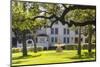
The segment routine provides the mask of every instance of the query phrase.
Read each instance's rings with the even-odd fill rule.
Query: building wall
[[[37,36],[38,34],[47,34],[49,36],[46,38],[46,37],[44,37],[47,41],[45,43],[42,43],[40,42],[39,41],[37,42],[37,46],[44,46],[44,47],[54,46],[55,44],[57,44],[57,43],[66,44],[66,45],[73,45],[78,43],[75,43],[75,38],[78,38],[78,34],[75,34],[75,31],[76,29],[74,29],[73,30],[68,27],[67,24],[66,25],[63,25],[59,22],[53,25],[52,28],[44,28],[43,26],[41,29],[37,30]],[[85,36],[84,35],[81,35],[82,40],[81,43],[85,43]],[[17,42],[17,47],[21,47],[22,45],[22,44]],[[56,28],[58,29],[58,34],[55,34],[55,30]],[[54,31],[53,32],[54,34],[51,34],[51,29],[54,29]],[[52,42],[51,38],[53,37],[54,38],[54,42]],[[66,29],[66,33],[64,34],[64,28]],[[39,40],[39,38],[41,38],[41,37],[38,37],[38,40]],[[68,30],[69,30],[69,34],[68,34]],[[65,41],[64,41],[64,38],[65,38]],[[28,36],[29,34],[26,35]],[[29,47],[31,47],[30,45]],[[55,38],[56,37],[56,39]],[[66,42],[64,43],[64,42]],[[57,41],[56,40],[57,40]],[[55,42],[56,41],[56,42]]]
[[[54,24],[52,27],[54,30],[54,34],[51,34],[51,28],[47,28],[46,31],[46,32],[49,37],[50,45],[53,46],[54,46],[54,44],[58,43],[56,42],[52,43],[51,38],[52,37],[58,37],[58,41],[60,41],[60,43],[65,43],[63,42],[64,40],[64,36],[66,39],[66,43],[64,44],[68,45],[71,44],[75,44],[75,37],[79,38],[78,37],[78,34],[75,34],[75,29],[71,30],[66,23],[66,25],[62,25],[59,21],[58,24]],[[82,39],[82,43],[85,43],[85,36],[83,35],[81,35]],[[55,28],[58,28],[58,34],[55,34]],[[64,33],[64,27],[66,29],[66,33],[65,35]],[[69,34],[67,34],[68,30],[67,32],[67,29],[69,29]],[[69,44],[67,41],[69,37]],[[54,38],[54,40],[55,40],[55,39]]]

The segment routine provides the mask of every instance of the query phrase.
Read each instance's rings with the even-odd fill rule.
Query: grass
[[[12,56],[12,66],[24,65],[28,65],[41,64],[56,63],[61,63],[66,62],[64,63],[71,62],[84,61],[88,61],[95,60],[95,55],[91,58],[89,56],[88,58],[87,51],[88,50],[82,50],[82,57],[80,58],[78,58],[77,54],[77,50],[63,50],[63,52],[62,53],[58,53],[54,50],[49,50],[51,51],[43,51],[36,53],[32,52],[28,52],[28,56],[26,57],[22,57],[22,53],[13,53]],[[93,50],[94,54],[95,54],[95,50]]]

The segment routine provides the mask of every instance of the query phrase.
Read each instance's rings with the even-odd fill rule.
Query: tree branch
[[[68,26],[73,26],[71,25],[80,26],[84,26],[90,24],[96,25],[95,21],[96,23],[96,20],[91,21],[87,21],[83,23],[76,22],[72,21],[71,22],[65,21],[65,18],[64,18],[67,13],[72,10],[79,9],[96,9],[96,7],[94,6],[86,5],[82,6],[84,5],[74,5],[67,8],[65,5],[66,4],[62,4],[65,9],[60,17],[56,16],[57,15],[53,14],[52,15],[48,17],[44,16],[37,16],[32,19],[33,21],[38,18],[42,18],[51,20],[51,19],[55,18],[54,22],[53,20],[50,26],[51,28],[52,26],[56,21],[60,21],[63,25],[66,24],[68,24]]]

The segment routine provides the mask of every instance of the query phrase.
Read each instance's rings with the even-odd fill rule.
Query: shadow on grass
[[[11,59],[15,60],[20,59],[24,59],[33,58],[41,56],[41,54],[37,54],[39,55],[32,55],[24,56],[14,57]]]
[[[20,64],[20,61],[16,61],[18,62],[12,62],[12,64]]]
[[[91,58],[87,56],[83,56],[83,55],[80,57],[76,55],[76,56],[69,58],[72,59],[88,59]]]
[[[88,53],[88,52],[84,52],[84,54],[83,52],[80,58],[77,54],[75,56],[69,57],[64,57],[65,59],[69,58],[67,59],[88,59],[95,58],[95,52],[92,52],[90,57]]]
[[[88,53],[89,52],[84,52],[81,56],[80,58],[78,55],[77,55],[73,57],[69,58],[72,59],[86,59],[95,58],[95,52],[92,52],[90,57]]]

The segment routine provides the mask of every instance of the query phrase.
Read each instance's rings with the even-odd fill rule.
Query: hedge
[[[22,51],[22,49],[20,48],[12,48],[12,53],[17,53]]]
[[[43,51],[44,48],[42,47],[37,47],[37,51]],[[34,51],[34,47],[30,47],[32,48],[28,48],[27,50],[33,52]]]
[[[12,53],[15,53],[22,52],[22,48],[12,48]],[[34,52],[34,47],[29,47],[31,48],[27,48],[27,51]],[[43,51],[43,47],[37,47],[37,51]]]
[[[78,44],[74,44],[76,45],[65,45],[65,49],[70,50],[77,50],[78,46]],[[88,43],[83,43],[85,44],[81,44],[81,48],[84,49],[88,49],[89,46]],[[91,46],[92,49],[95,49],[96,48],[96,44],[94,43],[92,43]]]

